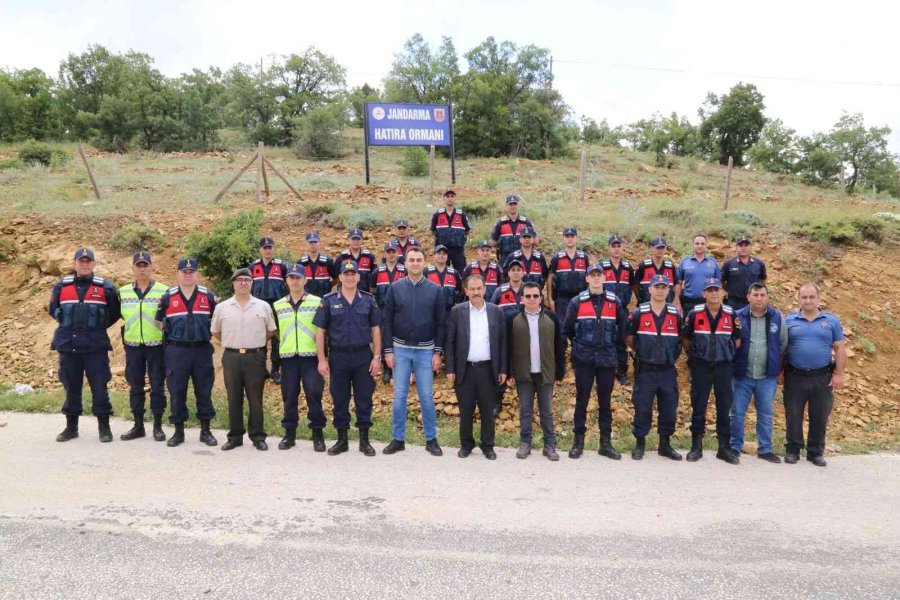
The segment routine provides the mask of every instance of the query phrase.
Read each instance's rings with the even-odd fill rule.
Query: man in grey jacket
[[[446,350],[446,369],[448,381],[455,386],[460,412],[460,458],[468,457],[474,448],[473,425],[475,408],[478,407],[481,421],[481,449],[487,459],[495,461],[493,408],[496,400],[496,387],[507,380],[507,328],[504,313],[498,306],[484,301],[484,279],[479,275],[471,275],[466,279],[465,288],[469,301],[452,307],[447,325]]]
[[[509,321],[509,384],[516,386],[520,407],[520,445],[515,457],[525,459],[530,455],[532,446],[532,425],[535,394],[538,398],[539,417],[543,438],[543,455],[552,461],[559,461],[556,449],[556,435],[554,429],[552,400],[555,381],[561,381],[565,374],[565,358],[566,340],[555,312],[543,310],[541,286],[534,282],[525,282],[522,291],[523,309]]]

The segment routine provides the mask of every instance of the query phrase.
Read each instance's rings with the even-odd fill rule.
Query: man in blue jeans
[[[783,324],[783,315],[774,307],[769,304],[767,286],[760,281],[750,285],[747,299],[749,304],[735,313],[743,325],[741,332],[742,342],[735,355],[733,374],[733,385],[734,393],[730,414],[730,446],[737,455],[743,447],[745,417],[752,395],[757,415],[756,429],[758,444],[757,457],[773,463],[781,463],[781,458],[772,451],[773,403],[777,386],[777,379],[782,367],[782,358],[788,342],[787,331]]]
[[[382,317],[386,366],[394,370],[393,425],[392,441],[382,450],[386,455],[405,450],[405,439],[407,415],[407,399],[411,377],[414,372],[426,439],[426,451],[435,456],[442,456],[442,451],[437,441],[436,415],[433,393],[433,373],[441,369],[445,327],[445,300],[441,288],[424,276],[425,256],[420,247],[413,247],[407,251],[405,262],[407,276],[390,284]]]

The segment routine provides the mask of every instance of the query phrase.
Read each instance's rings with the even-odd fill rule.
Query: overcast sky
[[[95,42],[115,51],[137,50],[151,54],[160,70],[169,76],[213,65],[226,68],[237,62],[258,63],[262,57],[268,66],[273,54],[299,53],[312,44],[346,66],[349,85],[380,84],[405,40],[418,31],[433,45],[450,35],[460,55],[488,37],[549,48],[554,58],[555,85],[575,113],[623,125],[657,112],[686,114],[696,123],[696,112],[709,90],[722,94],[738,81],[754,82],[764,95],[767,117],[779,118],[802,134],[830,129],[844,111],[864,113],[867,125],[891,126],[891,150],[900,154],[900,75],[896,34],[900,11],[897,3],[882,1],[796,1],[714,2],[710,0],[635,1],[629,2],[518,0],[514,2],[461,0],[406,0],[306,2],[290,1],[168,0],[140,3],[122,1],[2,0],[0,7],[0,65],[12,69],[38,67],[55,76],[61,59]]]

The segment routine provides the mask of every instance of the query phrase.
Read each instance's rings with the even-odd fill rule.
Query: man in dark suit
[[[469,456],[474,448],[473,427],[475,407],[478,406],[481,420],[481,449],[488,460],[497,459],[493,448],[495,429],[492,413],[496,399],[496,387],[506,381],[508,360],[507,335],[504,313],[498,306],[485,302],[484,295],[485,290],[484,279],[479,275],[470,275],[465,282],[465,290],[469,301],[453,307],[448,321],[445,354],[446,369],[448,380],[454,385],[460,410],[460,449],[457,455],[462,458]]]

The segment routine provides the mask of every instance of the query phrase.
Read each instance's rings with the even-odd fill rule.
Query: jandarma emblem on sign
[[[424,145],[447,146],[451,145],[451,113],[448,105],[409,104],[397,103],[368,103],[367,144],[372,145],[393,145],[397,146],[414,145]]]

